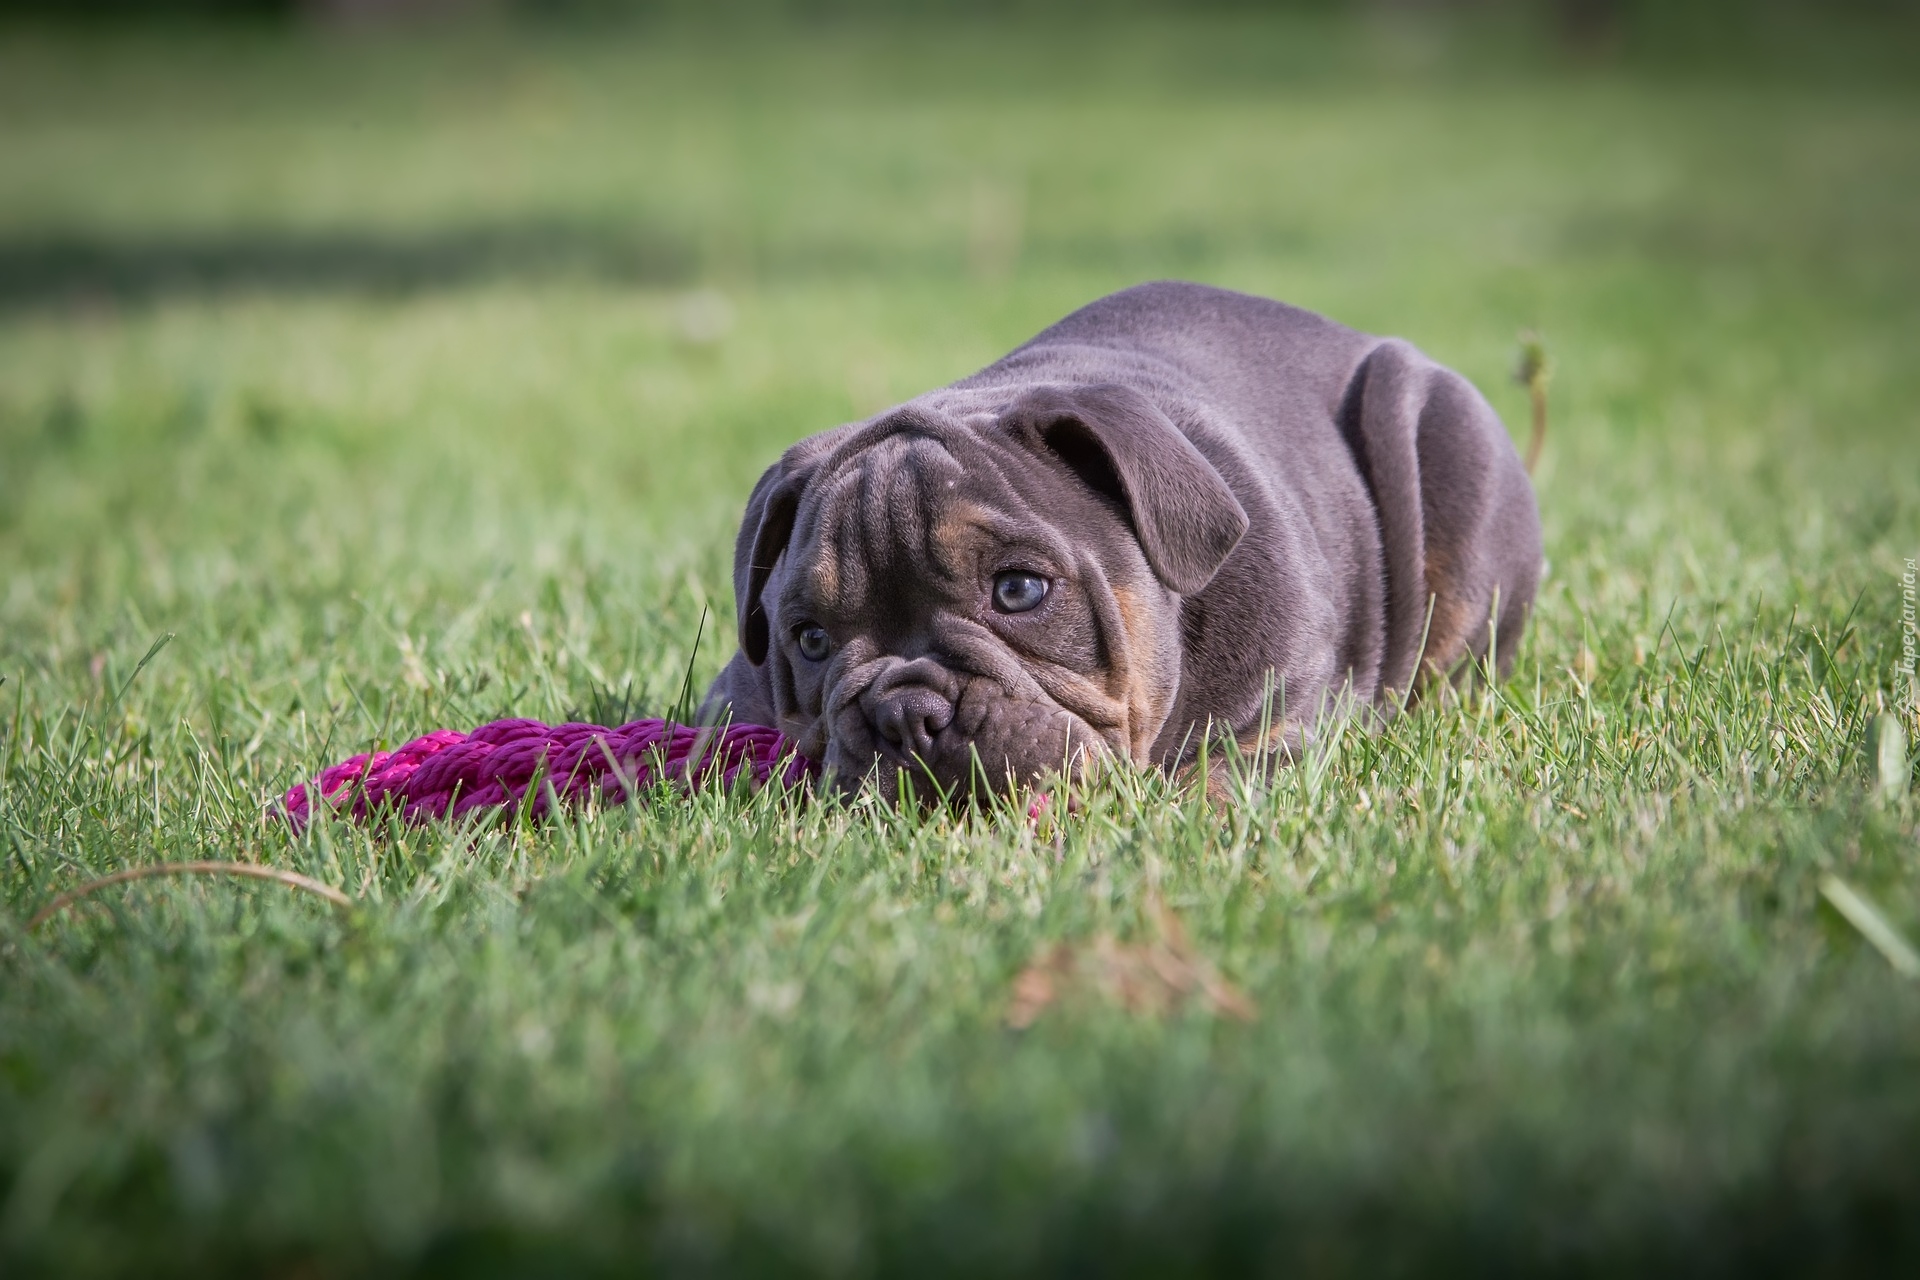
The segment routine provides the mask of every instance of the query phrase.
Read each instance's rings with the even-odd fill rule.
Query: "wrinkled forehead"
[[[1028,513],[988,451],[962,434],[904,428],[826,462],[809,483],[797,514],[794,539],[796,586],[815,599],[844,601],[917,587],[929,592],[956,586],[973,572],[973,562],[983,544],[1009,535]]]

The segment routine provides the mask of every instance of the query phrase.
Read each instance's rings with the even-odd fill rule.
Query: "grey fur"
[[[1129,288],[1080,309],[983,371],[871,418],[800,441],[763,475],[749,500],[735,552],[741,648],[709,692],[702,715],[777,725],[847,785],[905,770],[949,788],[1071,767],[1095,751],[1171,768],[1189,757],[1208,724],[1249,746],[1296,746],[1320,718],[1364,708],[1387,715],[1434,681],[1455,677],[1494,654],[1504,675],[1526,623],[1542,559],[1535,495],[1499,418],[1469,383],[1399,340],[1375,338],[1278,302],[1191,284],[1164,282]],[[1041,571],[1055,586],[1032,614],[1003,615],[990,606],[993,574],[1008,569]],[[818,664],[799,654],[793,634],[804,620],[825,626],[833,648]],[[1258,743],[1269,683],[1281,691],[1270,742]]]

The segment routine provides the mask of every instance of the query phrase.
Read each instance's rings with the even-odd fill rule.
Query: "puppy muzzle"
[[[871,779],[883,795],[895,795],[904,776],[924,801],[940,793],[952,797],[1024,783],[1050,771],[1075,771],[1089,754],[1098,754],[1105,746],[1088,726],[1056,704],[1013,696],[985,676],[964,677],[927,658],[913,659],[881,658],[850,677],[871,677],[857,693],[842,692],[832,700],[840,711],[831,717],[826,765],[836,784],[849,793]]]
[[[939,692],[924,685],[899,686],[880,696],[869,695],[862,699],[862,708],[878,739],[881,750],[903,763],[932,758],[936,737],[953,722],[954,708],[950,700]]]

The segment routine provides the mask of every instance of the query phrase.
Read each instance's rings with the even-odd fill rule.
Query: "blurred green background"
[[[1593,47],[1569,36],[1563,10],[1380,8],[1104,18],[726,23],[488,21],[18,29],[6,41],[0,88],[0,312],[5,318],[0,543],[14,559],[11,616],[40,598],[42,569],[110,590],[189,546],[243,573],[290,554],[314,573],[354,555],[405,558],[409,575],[467,574],[476,554],[520,556],[574,534],[652,550],[718,548],[749,480],[784,442],[961,375],[1087,299],[1145,278],[1183,276],[1269,294],[1417,343],[1462,368],[1513,418],[1524,404],[1505,376],[1519,329],[1540,328],[1560,355],[1554,468],[1655,473],[1677,465],[1739,479],[1686,504],[1695,519],[1741,504],[1780,520],[1819,475],[1847,488],[1889,479],[1874,451],[1910,426],[1915,171],[1906,81],[1884,69],[1913,45],[1909,25],[1818,24],[1790,6],[1711,42],[1692,71],[1635,54],[1638,8],[1617,9]],[[1647,488],[1553,490],[1549,522],[1594,518],[1613,528]],[[1716,66],[1718,48],[1759,44],[1755,67]]]
[[[1920,992],[1821,899],[1819,876],[1845,874],[1910,938],[1920,931],[1914,800],[1870,791],[1864,725],[1889,708],[1920,729],[1899,670],[1902,565],[1920,550],[1920,28],[1905,5],[1613,3],[1236,6],[533,5],[7,4],[0,69],[0,1262],[50,1272],[581,1266],[812,1270],[1300,1267],[1867,1266],[1920,1245]],[[1165,275],[1265,293],[1416,344],[1468,374],[1519,432],[1528,404],[1510,374],[1523,330],[1552,351],[1552,432],[1538,477],[1551,565],[1517,676],[1501,701],[1413,719],[1220,814],[1152,789],[1100,799],[1054,846],[1022,827],[699,805],[530,832],[290,835],[266,814],[290,782],[369,743],[493,717],[660,713],[731,645],[730,540],[747,487],[784,444],[966,374],[1091,297]],[[1262,1012],[1253,1024],[1072,1009],[1021,1038],[1003,1028],[1008,984],[1054,941],[1152,937],[1162,899]],[[192,857],[260,858],[345,886],[371,904],[353,925],[263,889],[139,887],[28,934],[21,924],[61,888],[126,865]]]

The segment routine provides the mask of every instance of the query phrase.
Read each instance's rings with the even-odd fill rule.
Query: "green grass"
[[[735,45],[656,33],[441,39],[186,35],[90,43],[17,36],[0,50],[0,1260],[9,1274],[606,1270],[989,1271],[1861,1269],[1920,1254],[1920,990],[1821,897],[1837,874],[1910,941],[1920,937],[1920,807],[1871,790],[1866,725],[1913,695],[1898,685],[1902,564],[1920,545],[1920,97],[1898,81],[1607,70],[1473,45],[1461,27],[1224,22],[1062,32],[984,28],[798,33]],[[1509,685],[1357,736],[1215,808],[1145,775],[1108,778],[1059,826],[711,796],[517,830],[287,831],[268,814],[282,788],[366,744],[496,717],[659,713],[726,656],[731,526],[751,480],[785,442],[964,374],[1094,295],[1167,274],[1268,293],[1416,343],[1470,375],[1519,431],[1526,397],[1507,377],[1520,329],[1540,329],[1558,362],[1541,492],[1551,569]],[[1156,945],[1159,904],[1257,1011],[1244,1023],[1193,1001],[1150,1015],[1073,987],[1023,1032],[1006,1026],[1016,975],[1054,943]],[[362,900],[350,916],[271,884],[153,881],[108,891],[29,933],[25,921],[60,890],[121,867],[189,858],[251,858],[314,876]]]

